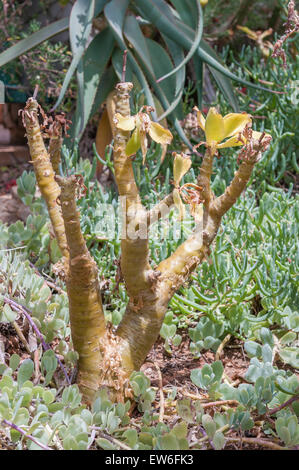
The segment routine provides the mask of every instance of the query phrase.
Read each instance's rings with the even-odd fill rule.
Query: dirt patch
[[[202,367],[206,364],[210,364],[215,361],[215,355],[211,350],[203,352],[200,358],[195,358],[190,351],[190,338],[184,330],[180,332],[182,339],[180,346],[172,348],[172,356],[164,349],[164,340],[160,337],[147,357],[146,361],[142,367],[142,371],[148,376],[154,386],[158,386],[158,374],[156,368],[152,363],[154,363],[160,368],[162,376],[163,386],[168,386],[183,387],[188,390],[193,392],[197,390],[190,378],[190,374],[193,369]],[[221,358],[224,368],[224,372],[230,381],[235,382],[244,381],[244,374],[248,368],[250,360],[244,353],[242,344],[238,339],[233,339],[225,348]]]

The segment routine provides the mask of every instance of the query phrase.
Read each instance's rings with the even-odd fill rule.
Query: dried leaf
[[[174,180],[176,187],[180,182],[182,178],[189,170],[192,164],[192,162],[190,158],[177,153],[175,153],[174,164],[173,172],[174,174]]]

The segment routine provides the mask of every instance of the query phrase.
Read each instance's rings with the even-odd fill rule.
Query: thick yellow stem
[[[75,351],[79,354],[78,367],[78,377],[77,381],[85,401],[91,402],[95,393],[99,387],[102,366],[103,350],[101,343],[106,333],[104,316],[99,285],[97,267],[88,250],[80,228],[80,215],[76,207],[75,194],[77,180],[75,176],[64,178],[57,176],[56,178],[61,188],[61,194],[60,198],[70,256],[69,261],[69,269],[67,279],[67,290],[69,301],[69,305],[72,339]]]
[[[139,291],[149,287],[148,272],[151,270],[149,262],[149,252],[147,228],[147,215],[145,210],[142,205],[134,175],[131,158],[127,157],[125,151],[130,133],[127,131],[123,131],[114,126],[113,130],[114,140],[114,160],[115,176],[118,188],[119,195],[125,197],[125,229],[121,243],[121,267],[128,293],[131,298],[138,298]],[[132,83],[120,83],[116,85],[115,108],[115,112],[120,114],[125,117],[129,117],[130,113],[129,94],[133,86]],[[143,233],[139,234],[140,230],[141,228]]]
[[[56,131],[57,132],[53,134],[50,139],[49,146],[49,153],[52,166],[56,175],[59,175],[59,166],[61,159],[61,147],[63,142],[62,133],[62,128],[60,123],[58,122],[55,127]]]
[[[61,213],[61,209],[57,203],[57,200],[60,194],[60,189],[54,178],[55,175],[53,169],[47,150],[46,150],[38,119],[38,104],[35,99],[29,98],[23,112],[23,120],[25,127],[32,161],[38,185],[42,195],[46,202],[50,218],[57,241],[59,247],[63,256],[68,260],[68,251],[63,219]]]

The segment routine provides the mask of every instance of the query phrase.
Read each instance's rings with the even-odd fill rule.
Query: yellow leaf
[[[132,116],[125,117],[118,113],[116,113],[115,116],[116,127],[124,131],[130,131],[134,129],[135,127],[135,118],[136,117]]]
[[[136,153],[140,147],[141,146],[140,139],[140,134],[138,129],[135,129],[133,133],[126,146],[126,154],[128,157]]]
[[[243,130],[247,124],[251,122],[251,120],[250,115],[246,114],[236,113],[232,113],[225,115],[223,119],[224,127],[224,131],[225,133],[224,138],[229,137],[243,131]]]
[[[166,144],[164,145],[162,144],[161,146],[162,150],[161,157],[161,163],[163,163],[167,150],[167,146]]]
[[[248,36],[249,37],[254,40],[257,40],[257,36],[256,32],[252,30],[245,26],[241,26],[237,25],[237,29],[238,29],[246,33]]]
[[[161,125],[155,122],[151,122],[150,124],[149,133],[150,137],[156,142],[160,144],[170,144],[172,140],[173,137],[171,133],[168,129],[164,129]]]
[[[139,132],[139,136],[141,147],[142,154],[143,158],[143,164],[145,163],[146,155],[147,154],[148,142],[146,135],[146,132],[140,129]]]
[[[173,193],[173,197],[174,203],[179,212],[179,220],[183,220],[185,216],[185,207],[182,201],[178,190],[176,189],[174,189]]]
[[[196,107],[192,108],[197,112],[197,118],[198,124],[201,128],[204,132],[205,130],[205,123],[206,121],[203,115],[200,110]]]
[[[239,134],[233,136],[226,141],[222,143],[217,145],[218,149],[231,147],[240,146],[246,144],[247,140],[243,135]],[[263,133],[255,131],[252,131],[252,139],[257,140],[259,140]],[[271,134],[265,134],[265,137],[270,137],[271,139]]]
[[[105,157],[105,152],[106,146],[110,144],[112,139],[112,133],[109,120],[108,115],[107,109],[105,109],[100,119],[97,130],[96,137],[96,148],[97,152],[104,161]],[[102,171],[103,165],[99,160],[97,163],[97,175],[99,176]]]
[[[231,147],[240,146],[244,145],[246,142],[246,141],[245,137],[239,134],[233,136],[224,142],[220,144],[217,144],[217,148],[219,149]]]
[[[190,158],[189,157],[185,157],[180,154],[177,153],[175,154],[173,171],[174,175],[174,180],[176,187],[180,182],[180,181],[184,175],[188,172],[192,164],[192,162]]]
[[[224,127],[223,118],[213,106],[212,108],[210,108],[206,119],[205,128],[206,141],[209,144],[213,142],[221,142],[223,139],[225,135]]]

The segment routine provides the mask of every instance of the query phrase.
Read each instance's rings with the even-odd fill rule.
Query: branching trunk
[[[202,219],[188,239],[154,269],[150,266],[148,232],[152,219],[158,219],[167,213],[173,201],[173,195],[169,195],[151,211],[146,211],[142,204],[134,175],[131,157],[126,156],[126,147],[131,132],[119,129],[111,119],[114,142],[114,159],[115,177],[120,197],[124,198],[125,220],[121,243],[121,268],[129,300],[123,319],[115,332],[106,327],[99,288],[97,267],[86,246],[80,227],[80,216],[76,207],[75,194],[78,181],[75,176],[64,178],[56,175],[56,182],[49,158],[44,146],[37,119],[37,103],[33,99],[27,105],[24,115],[30,149],[39,186],[47,202],[51,218],[59,244],[69,256],[69,264],[67,280],[72,338],[75,350],[79,353],[78,368],[78,384],[86,402],[91,403],[97,390],[104,386],[109,389],[112,399],[120,401],[129,395],[128,382],[132,371],[138,370],[158,337],[169,302],[174,294],[189,278],[191,273],[210,254],[210,248],[219,228],[223,216],[235,202],[245,188],[261,150],[261,140],[250,145],[243,152],[243,161],[230,184],[222,196],[216,198],[211,188],[211,179],[215,145],[208,146],[201,167],[198,182],[204,207]],[[126,118],[130,117],[129,97],[133,84],[121,82],[117,85],[114,101],[111,94],[109,110]],[[59,193],[62,213],[56,203]],[[63,216],[67,245],[62,224]],[[165,214],[158,213],[162,207]]]

